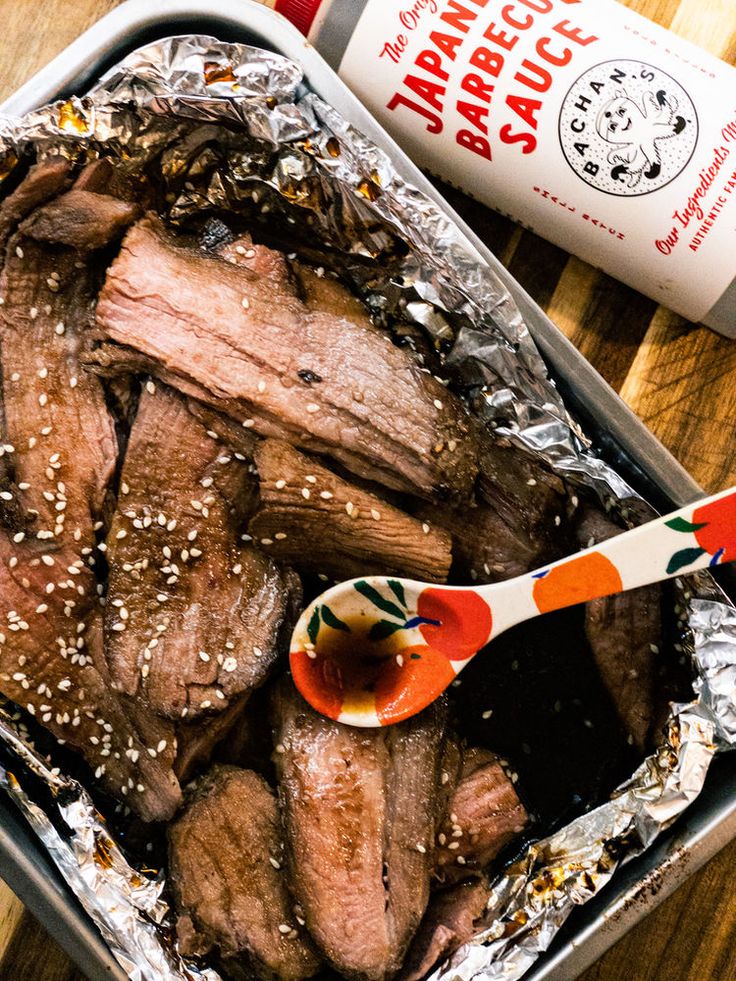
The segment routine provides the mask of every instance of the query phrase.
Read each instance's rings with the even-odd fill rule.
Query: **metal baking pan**
[[[249,0],[234,4],[229,0],[129,0],[94,25],[0,107],[6,113],[19,115],[57,98],[83,93],[106,69],[139,45],[172,34],[193,33],[210,34],[226,41],[244,41],[272,50],[302,63],[307,85],[389,153],[402,176],[433,198],[463,231],[478,255],[501,278],[516,301],[571,411],[576,414],[603,454],[635,488],[661,510],[693,500],[702,494],[700,488],[569,342],[453,210],[297,30],[278,14]],[[736,760],[733,755],[715,759],[701,795],[649,851],[623,867],[597,898],[575,911],[550,948],[526,975],[527,981],[571,981],[699,867],[736,836]],[[9,801],[0,798],[0,874],[92,981],[126,977],[29,829]],[[736,591],[726,578],[721,580],[734,596]]]

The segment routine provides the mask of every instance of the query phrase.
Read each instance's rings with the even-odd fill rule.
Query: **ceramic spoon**
[[[495,584],[469,587],[449,587],[377,575],[340,583],[321,594],[302,614],[293,633],[290,652],[291,671],[297,688],[311,705],[326,716],[351,725],[369,727],[392,724],[417,713],[439,696],[477,653],[502,632],[519,623],[539,615],[736,559],[736,486],[523,576]]]

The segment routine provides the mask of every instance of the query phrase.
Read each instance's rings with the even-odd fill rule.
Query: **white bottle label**
[[[693,321],[702,319],[732,282],[736,268],[736,70],[610,0],[368,0],[341,59],[339,74],[422,167],[449,179],[475,197]]]

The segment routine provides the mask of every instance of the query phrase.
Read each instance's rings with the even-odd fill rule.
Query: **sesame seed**
[[[262,380],[258,382],[258,386],[257,386],[259,393],[261,393],[265,392],[266,388],[266,382]]]
[[[223,662],[222,666],[224,671],[231,673],[236,670],[237,666],[237,659],[233,657],[227,657]]]
[[[283,923],[278,926],[279,932],[285,935],[292,931],[292,927],[287,924]]]
[[[242,307],[247,311],[250,307],[250,301],[247,297],[243,297],[241,301]]]
[[[482,719],[486,720],[489,719],[492,715],[492,711],[494,710],[489,709],[485,710],[482,714]]]
[[[24,252],[20,245],[18,245],[15,250],[16,256],[20,259],[24,258]]]
[[[420,843],[416,843],[416,849],[419,853],[424,854],[426,853],[426,847]]]
[[[125,529],[120,529],[116,534],[116,539],[121,540],[127,537],[127,533]]]
[[[430,530],[430,526],[428,523],[424,522],[422,525],[422,530],[425,535],[429,534]]]
[[[275,533],[274,538],[277,540],[284,540],[287,538],[287,534],[283,532],[277,532],[279,533]]]
[[[323,491],[321,492],[320,493],[320,498],[325,499],[323,500],[328,500],[332,499],[334,495],[329,491]]]
[[[443,404],[441,400],[435,398],[433,403],[435,407],[439,410],[443,409]]]
[[[46,393],[41,393],[38,398],[39,405],[43,407],[47,405],[48,401],[48,397]]]
[[[302,488],[301,492],[302,496],[306,499],[310,499],[311,493],[309,489],[305,487],[306,488]]]
[[[306,411],[311,414],[315,413],[319,411],[319,406],[315,403],[309,403],[306,407]]]
[[[40,557],[43,563],[48,566],[53,566],[55,563],[53,558],[49,554],[45,554]]]
[[[60,336],[64,335],[65,331],[65,324],[60,321],[55,326],[55,333]]]
[[[242,565],[241,563],[237,563],[232,567],[232,571],[234,575],[240,575],[242,571]]]
[[[402,667],[404,663],[404,659],[402,655],[398,654],[397,656],[396,654],[396,661],[399,666]]]
[[[260,538],[260,543],[265,546],[269,546],[273,544],[273,540],[269,538]]]
[[[39,378],[44,379],[48,377],[48,370],[45,366],[43,368],[39,370],[38,375]]]
[[[76,376],[71,376],[69,382],[70,388],[74,388],[78,385],[78,380]]]
[[[10,377],[11,377],[11,381],[16,382],[20,380],[20,373],[16,372],[13,372]]]
[[[260,658],[264,655],[262,649],[257,646],[253,646],[253,653],[256,658]]]
[[[311,475],[307,475],[305,478],[306,482],[307,482],[311,484],[316,484],[317,480],[315,476]]]
[[[376,509],[372,508],[370,513],[372,518],[377,521],[380,520],[381,516],[380,512]]]
[[[278,870],[281,868],[281,864],[274,858],[271,856],[269,856],[269,860],[274,869]]]
[[[242,423],[243,428],[252,428],[255,424],[255,420],[251,418],[247,418],[249,419],[245,419]]]
[[[348,515],[352,515],[355,508],[353,502],[349,501],[345,504],[345,509]]]
[[[163,752],[166,748],[167,744],[166,740],[163,739],[158,743],[157,748],[157,752],[159,753]]]
[[[278,489],[283,489],[286,485],[286,481],[282,479],[280,479],[275,482],[275,487]]]
[[[200,703],[200,707],[203,708],[207,708],[211,707],[211,700],[207,699],[206,699]]]
[[[156,386],[154,382],[149,379],[146,383],[146,391],[150,394],[154,394],[156,390]]]

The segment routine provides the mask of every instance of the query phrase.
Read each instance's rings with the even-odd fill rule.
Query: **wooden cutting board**
[[[452,192],[452,202],[562,330],[707,491],[716,491],[736,482],[736,344],[675,315],[574,258],[476,204]],[[582,976],[587,981],[736,981],[736,897],[734,886],[736,842],[725,849]],[[5,98],[89,26],[118,4],[113,0],[0,0],[0,100]],[[83,981],[83,976],[0,880],[0,981]],[[733,64],[736,59],[736,0],[624,0],[625,4]]]

